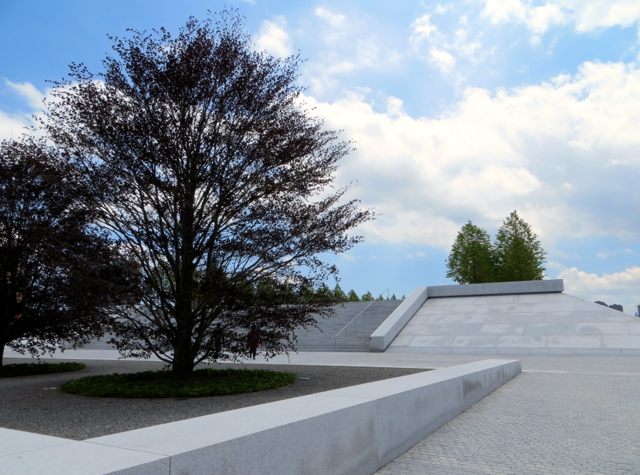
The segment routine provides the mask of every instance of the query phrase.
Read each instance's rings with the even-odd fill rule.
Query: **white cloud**
[[[386,71],[396,66],[399,62],[401,55],[382,41],[377,32],[369,31],[366,24],[352,19],[347,20],[342,14],[336,14],[318,7],[316,14],[326,20],[316,35],[322,42],[326,48],[317,55],[319,61],[308,64],[305,69],[304,82],[311,85],[311,91],[316,96],[324,94],[329,90],[338,88],[340,84],[339,76],[354,74],[366,69],[373,72]]]
[[[43,106],[42,102],[44,98],[44,94],[41,92],[34,86],[30,83],[14,83],[5,78],[5,84],[22,96],[27,99],[29,106],[33,109],[37,110],[41,110]]]
[[[43,101],[45,94],[40,91],[30,83],[14,83],[5,78],[4,83],[13,93],[17,93],[26,103],[25,105],[32,110],[32,113],[16,113],[10,114],[0,110],[0,140],[11,139],[17,139],[25,133],[29,133],[28,129],[36,125],[34,120],[33,115],[40,115],[43,108]]]
[[[444,73],[448,72],[455,64],[456,62],[455,58],[449,53],[445,51],[439,49],[433,46],[430,50],[431,61]]]
[[[343,14],[325,7],[316,7],[314,11],[317,19],[303,31],[306,38],[311,38],[317,50],[314,58],[303,66],[302,82],[308,85],[311,92],[316,97],[334,94],[340,96],[350,95],[355,88],[361,93],[366,87],[366,82],[359,81],[347,90],[343,86],[343,80],[349,76],[353,77],[365,71],[375,74],[392,70],[400,61],[401,55],[393,47],[393,35],[384,29],[372,27],[371,23],[358,16],[348,17]]]
[[[414,46],[414,47],[418,47],[425,39],[429,38],[432,34],[437,32],[437,27],[431,24],[429,14],[426,14],[421,17],[417,18],[411,25],[413,29],[412,34],[410,39]]]
[[[356,140],[357,151],[346,157],[338,171],[338,182],[342,185],[358,179],[358,186],[350,192],[351,196],[361,198],[364,206],[372,206],[383,215],[376,221],[365,224],[362,229],[367,239],[377,241],[423,243],[448,249],[461,225],[469,219],[481,226],[495,230],[514,208],[531,225],[548,250],[557,239],[607,235],[622,239],[640,240],[640,223],[630,217],[640,215],[640,195],[634,192],[640,170],[640,139],[636,124],[640,123],[640,70],[633,65],[588,62],[583,64],[576,75],[558,77],[548,83],[494,91],[478,88],[466,88],[462,99],[435,118],[414,118],[400,113],[400,100],[391,99],[386,113],[375,112],[370,105],[356,97],[330,104],[307,100],[330,129],[344,130],[344,137]]]
[[[345,23],[346,18],[344,15],[340,14],[333,13],[326,9],[321,7],[317,7],[315,11],[316,15],[329,23],[329,25],[335,28],[342,27]]]
[[[0,110],[0,141],[4,140],[17,139],[24,133],[28,131],[26,128],[34,125],[32,120],[30,120],[29,116],[24,115],[16,116],[11,116]]]
[[[532,35],[531,44],[537,44],[540,40],[539,35],[543,34],[555,25],[561,26],[571,24],[577,33],[591,32],[599,29],[617,26],[624,28],[640,24],[640,2],[633,0],[545,0],[542,5],[535,5],[528,1],[516,0],[484,0],[485,4],[481,15],[488,18],[495,24],[503,22],[524,23]]]
[[[599,275],[578,270],[575,266],[561,270],[557,277],[563,279],[566,293],[577,296],[589,301],[603,301],[610,305],[614,303],[622,304],[626,313],[633,314],[636,310],[636,306],[640,301],[640,295],[638,291],[640,287],[640,267],[634,267],[628,268],[621,272],[609,274],[605,273]]]
[[[601,252],[596,254],[596,257],[603,259],[622,253],[632,253],[634,252],[630,249],[626,249],[622,250],[610,251]]]
[[[274,21],[264,20],[256,41],[256,46],[258,51],[266,51],[277,57],[283,57],[291,55],[292,51],[292,40],[289,34],[286,30],[286,21],[284,17],[279,16],[274,18]]]
[[[472,34],[473,38],[469,38],[470,30],[468,26],[468,20],[466,16],[461,16],[459,20],[460,27],[453,32],[441,31],[430,21],[430,13],[418,18],[411,24],[412,32],[409,41],[412,46],[414,53],[433,64],[441,73],[448,73],[456,64],[457,58],[466,57],[474,63],[486,56],[488,52],[481,53],[482,43],[479,39],[481,33]]]
[[[589,32],[601,28],[606,28],[616,26],[624,28],[640,23],[640,3],[634,0],[577,0],[573,2],[569,2],[569,0],[562,0],[557,3],[572,6],[575,12],[574,17],[575,27],[577,32]]]
[[[391,96],[387,100],[387,114],[391,117],[398,117],[404,115],[403,106],[403,102],[401,99]]]

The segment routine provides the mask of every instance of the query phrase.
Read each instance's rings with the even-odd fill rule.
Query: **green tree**
[[[323,282],[317,289],[314,295],[315,302],[336,302],[334,294],[328,286]]]
[[[361,300],[362,301],[373,301],[375,300],[370,291],[367,291],[366,293],[362,295]]]
[[[360,299],[354,290],[352,289],[348,294],[348,301],[351,302],[358,302],[362,301]]]
[[[518,216],[517,212],[513,211],[503,223],[497,234],[495,246],[495,256],[497,267],[498,281],[504,282],[515,281],[542,280],[544,275],[545,252],[535,234],[531,231],[531,227]]]
[[[213,359],[218,322],[224,331],[223,360],[247,355],[246,332],[253,325],[260,327],[261,349],[268,357],[295,349],[296,330],[315,325],[316,317],[332,315],[331,302],[312,301],[297,305],[281,305],[278,295],[287,289],[306,298],[307,290],[337,274],[336,267],[322,260],[323,255],[346,252],[363,239],[349,232],[372,217],[371,211],[359,209],[356,201],[342,201],[347,188],[330,191],[339,160],[351,150],[351,143],[339,141],[338,133],[327,129],[301,102],[303,90],[297,83],[300,60],[296,57],[281,59],[257,51],[238,14],[227,11],[201,22],[192,17],[175,37],[164,29],[131,33],[128,38],[113,38],[115,55],[104,59],[105,73],[95,76],[82,64],[71,64],[70,80],[57,82],[44,124],[53,141],[68,154],[82,159],[92,180],[105,190],[97,222],[135,256],[147,287],[141,301],[122,309],[114,322],[115,344],[124,356],[149,357],[152,353],[171,366],[177,379],[189,378],[195,365]],[[270,280],[269,285],[258,288],[262,280]],[[257,290],[252,296],[247,283]]]
[[[349,300],[348,297],[344,292],[339,285],[337,283],[333,291],[333,299],[337,302],[346,302]]]
[[[489,234],[484,230],[475,225],[470,221],[460,229],[450,254],[446,261],[446,265],[448,270],[446,277],[460,284],[475,284],[480,283],[495,282],[495,265],[492,246]]]
[[[397,298],[394,293],[391,297],[390,300],[395,300],[393,301],[397,300]]]

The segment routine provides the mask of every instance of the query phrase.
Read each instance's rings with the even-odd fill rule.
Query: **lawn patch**
[[[201,397],[256,392],[285,386],[294,382],[297,377],[293,373],[264,370],[232,369],[217,370],[213,369],[201,369],[195,371],[190,379],[183,381],[175,380],[171,371],[151,371],[135,373],[91,376],[68,382],[62,385],[60,389],[64,392],[77,395],[100,397],[143,398],[172,398]]]
[[[54,363],[38,362],[40,363],[26,363],[5,365],[0,368],[0,377],[9,377],[26,376],[55,373],[77,371],[86,368],[85,364],[76,362]]]

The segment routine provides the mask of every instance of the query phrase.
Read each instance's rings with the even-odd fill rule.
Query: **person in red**
[[[256,357],[257,349],[259,346],[259,336],[255,325],[252,325],[250,331],[247,336],[249,351],[249,357],[255,359]]]

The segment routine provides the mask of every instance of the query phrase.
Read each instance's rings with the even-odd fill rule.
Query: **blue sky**
[[[51,85],[47,81],[65,77],[70,62],[83,62],[95,73],[112,45],[106,35],[125,36],[127,28],[145,30],[164,26],[174,33],[191,16],[204,19],[207,10],[218,11],[225,5],[239,9],[257,48],[281,56],[299,53],[304,58],[299,81],[306,89],[306,102],[330,129],[340,129],[344,138],[356,140],[357,150],[344,159],[335,181],[338,186],[358,182],[348,194],[382,215],[359,230],[366,241],[344,255],[330,258],[340,267],[343,289],[377,294],[387,288],[399,297],[417,286],[447,284],[445,260],[459,228],[470,219],[493,235],[514,208],[532,226],[547,252],[547,277],[564,279],[567,293],[592,301],[622,304],[631,315],[640,303],[640,130],[639,0],[473,0],[450,2],[324,1],[320,2],[256,1],[43,1],[1,0],[0,5],[0,139],[20,136],[23,127],[32,124]]]

